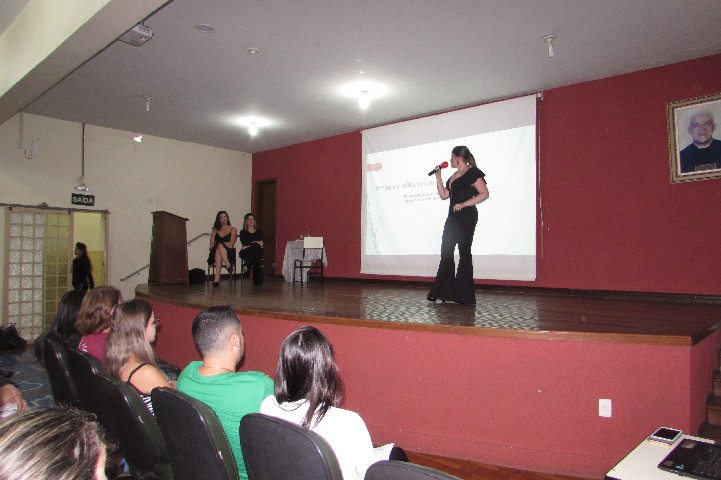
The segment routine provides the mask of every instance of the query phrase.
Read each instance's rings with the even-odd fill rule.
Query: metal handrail
[[[126,280],[138,274],[144,270],[149,268],[150,264],[146,264],[146,265],[140,268],[126,276],[120,279],[121,282]],[[192,243],[205,236],[209,236],[210,234],[206,232],[198,235],[194,237],[186,243],[189,247]]]

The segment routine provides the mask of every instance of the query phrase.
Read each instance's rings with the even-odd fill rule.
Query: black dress
[[[219,244],[223,244],[230,241],[231,237],[232,230],[231,228],[225,236],[221,236],[217,230],[215,234],[214,244],[209,253],[208,264],[211,265],[215,263],[215,253],[217,248]],[[233,261],[235,253],[233,248],[229,248],[225,247],[228,252],[228,257],[229,261]],[[232,256],[230,255],[232,251]]]
[[[262,274],[260,266],[260,261],[263,254],[263,248],[254,241],[262,241],[263,237],[259,229],[252,233],[244,229],[238,233],[238,237],[242,246],[248,246],[248,248],[240,249],[239,256],[252,272],[254,284],[258,285],[262,284]]]
[[[73,259],[72,264],[72,281],[73,289],[78,290],[87,290],[95,288],[90,261],[85,254]]]
[[[479,168],[471,167],[462,175],[454,180],[452,186],[448,180],[446,186],[450,193],[450,202],[448,215],[443,231],[441,249],[441,257],[435,282],[428,295],[429,299],[447,300],[465,304],[475,304],[475,290],[473,282],[473,270],[471,250],[475,228],[478,220],[478,214],[476,206],[466,207],[454,213],[453,207],[474,197],[479,193],[473,185],[479,178],[484,179],[485,175]],[[459,252],[459,262],[457,272],[455,267],[454,252],[457,244]]]

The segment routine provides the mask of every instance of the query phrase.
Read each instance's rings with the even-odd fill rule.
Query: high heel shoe
[[[219,287],[219,282],[214,282],[212,283],[213,287]]]
[[[436,298],[435,297],[427,296],[427,300],[434,303],[436,302]],[[440,299],[442,305],[446,304],[444,299]]]

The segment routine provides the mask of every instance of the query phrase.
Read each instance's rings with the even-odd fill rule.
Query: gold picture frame
[[[721,93],[670,103],[667,106],[667,113],[671,183],[721,178],[721,139],[713,137],[717,126],[721,125]],[[717,137],[721,137],[721,130],[718,131]]]

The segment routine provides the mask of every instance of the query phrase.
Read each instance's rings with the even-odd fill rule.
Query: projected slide
[[[361,272],[369,274],[428,277],[435,276],[439,260],[442,228],[448,212],[449,202],[441,200],[437,192],[435,177],[427,174],[436,166],[450,159],[450,152],[457,145],[467,145],[485,175],[491,198],[477,206],[479,217],[472,249],[475,279],[535,280],[536,226],[536,155],[535,96],[529,96],[363,131],[363,160],[362,253]],[[441,171],[444,183],[455,170],[449,167]]]

